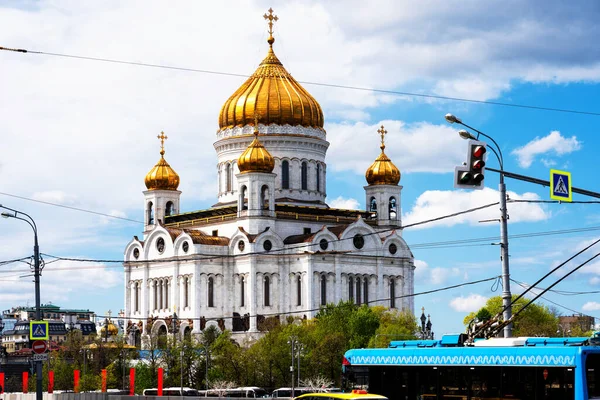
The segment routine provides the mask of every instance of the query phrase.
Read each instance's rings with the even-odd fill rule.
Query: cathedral
[[[266,321],[283,322],[291,318],[312,318],[325,304],[345,301],[413,311],[414,258],[402,236],[400,171],[385,154],[385,128],[380,127],[381,153],[366,172],[365,201],[367,211],[331,208],[326,204],[327,180],[326,154],[328,147],[321,106],[286,70],[274,52],[273,23],[278,18],[270,11],[265,15],[269,28],[267,54],[253,74],[222,104],[215,141],[218,202],[209,209],[183,212],[180,205],[179,176],[165,159],[164,132],[157,137],[161,140],[160,160],[145,177],[143,238],[134,237],[126,247],[124,255],[126,328],[131,344],[139,344],[142,335],[197,334],[212,325],[251,337],[264,330]]]

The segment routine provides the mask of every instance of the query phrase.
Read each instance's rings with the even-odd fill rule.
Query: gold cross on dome
[[[161,151],[164,151],[164,141],[169,138],[165,135],[163,131],[161,131],[161,134],[157,136],[158,140],[159,138],[161,142]]]
[[[385,130],[383,125],[381,125],[381,127],[377,132],[380,134],[381,138],[381,149],[383,150],[385,147],[384,141],[384,137],[387,133],[387,130]]]
[[[273,15],[273,11],[272,8],[269,8],[268,13],[270,14],[265,13],[263,17],[264,17],[264,19],[270,21],[268,22],[269,28],[269,33],[271,37],[273,33],[273,21],[278,21],[278,17],[275,15]]]
[[[423,306],[422,308],[422,312],[424,315],[424,310],[425,310]]]

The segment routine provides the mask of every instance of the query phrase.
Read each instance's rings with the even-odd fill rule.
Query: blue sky
[[[600,113],[600,50],[598,46],[600,7],[596,1],[456,1],[386,2],[246,1],[230,4],[184,1],[179,2],[143,1],[87,3],[57,0],[17,3],[0,1],[0,46],[46,52],[148,63],[250,75],[267,52],[264,12],[271,6],[280,19],[275,28],[275,52],[298,81],[312,82]],[[27,212],[38,222],[41,252],[62,257],[121,260],[123,249],[133,235],[141,235],[142,224],[24,200],[32,199],[142,221],[144,177],[160,157],[157,136],[163,129],[168,136],[165,157],[181,177],[182,211],[203,210],[216,202],[216,155],[213,148],[219,108],[245,78],[1,51],[0,56],[0,204]],[[600,192],[595,170],[600,116],[407,96],[303,84],[324,108],[328,142],[328,201],[332,206],[364,208],[364,171],[379,154],[377,128],[383,124],[388,131],[386,152],[401,171],[403,223],[408,224],[498,201],[498,174],[487,171],[484,191],[454,190],[453,171],[466,158],[466,144],[443,118],[446,113],[454,113],[467,123],[495,138],[504,154],[505,170],[548,180],[550,167],[570,171],[576,187]],[[471,246],[425,247],[426,243],[499,236],[499,224],[480,220],[498,218],[497,206],[481,212],[406,229],[403,236],[412,247],[416,262],[416,293],[496,276],[501,272],[497,239]],[[510,278],[530,284],[598,236],[598,229],[544,237],[526,235],[557,230],[600,228],[598,204],[509,203],[508,209],[510,242]],[[66,307],[89,308],[101,314],[123,308],[123,277],[121,264],[59,261],[47,264],[42,275],[42,300]],[[416,314],[424,306],[438,334],[463,331],[462,318],[502,290],[488,282],[415,298]],[[567,315],[577,311],[600,318],[600,304],[595,293],[569,294],[600,290],[600,262],[587,266],[557,286],[544,303]],[[24,277],[26,264],[0,265],[0,309],[34,303],[32,277]],[[0,220],[0,261],[31,255],[32,235],[28,226],[16,220]],[[510,199],[549,200],[549,188],[507,178]],[[487,165],[497,168],[497,161],[491,156]],[[575,194],[573,200],[594,200]],[[513,281],[512,292],[523,290]],[[568,266],[548,283],[570,270]]]

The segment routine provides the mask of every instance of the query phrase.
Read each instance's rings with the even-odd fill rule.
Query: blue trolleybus
[[[404,400],[447,399],[474,400],[485,399],[536,400],[540,399],[575,400],[600,399],[600,337],[597,333],[593,338],[550,338],[532,337],[479,339],[470,344],[465,344],[466,334],[444,336],[439,340],[392,341],[388,348],[370,349],[353,349],[346,352],[343,361],[344,380],[351,387],[368,388],[368,392],[384,395],[391,400],[400,399]]]

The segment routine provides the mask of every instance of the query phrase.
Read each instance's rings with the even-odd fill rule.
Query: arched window
[[[389,202],[389,219],[396,219],[397,217],[397,206],[395,197],[390,197]]]
[[[266,185],[264,185],[261,189],[261,203],[260,203],[263,208],[263,209],[268,210],[269,208],[269,187]]]
[[[158,308],[158,282],[156,281],[154,281],[153,286],[153,302],[154,310],[157,310]]]
[[[306,162],[302,162],[301,167],[301,189],[303,190],[307,190],[308,186],[308,175],[307,177],[308,171],[308,167]]]
[[[327,280],[325,275],[323,275],[322,274],[320,283],[321,289],[321,305],[323,305],[323,306],[327,305]]]
[[[240,194],[242,202],[242,210],[247,210],[248,208],[247,190],[246,186],[242,186],[241,188],[241,192]]]
[[[283,160],[281,166],[282,190],[283,189],[289,189],[289,163],[287,160]]]
[[[376,218],[377,216],[377,202],[375,198],[376,197],[371,197],[369,207],[370,217],[372,218]]]
[[[354,301],[354,281],[353,277],[349,277],[348,282],[348,295],[349,301]]]
[[[297,306],[301,306],[302,304],[302,287],[301,276],[298,276],[297,279],[296,283],[297,301]]]
[[[134,308],[135,312],[139,312],[139,292],[140,286],[139,282],[136,282],[134,285]]]
[[[396,308],[395,301],[396,294],[395,291],[395,283],[393,279],[390,279],[390,288],[389,293],[390,291],[390,308]]]
[[[364,288],[363,299],[364,299],[364,303],[368,305],[369,299],[369,282],[368,278],[364,278],[363,284]]]
[[[219,166],[218,171],[218,192],[220,195],[222,188],[222,168],[223,167]]]
[[[153,204],[152,202],[148,202],[147,207],[146,214],[147,212],[147,219],[148,225],[153,225],[154,223],[154,219]]]
[[[360,305],[362,303],[361,298],[362,298],[361,293],[361,280],[358,276],[356,279],[356,283],[355,287],[356,291],[356,304]]]
[[[184,307],[189,307],[189,279],[190,278],[186,277],[184,279]]]
[[[169,283],[168,279],[165,279],[164,284],[165,291],[164,300],[164,309],[168,309],[169,307]]]
[[[225,188],[226,186],[226,191],[229,192],[231,191],[232,183],[232,169],[231,164],[227,163],[226,166],[225,172],[226,174],[226,181]]]
[[[316,189],[319,193],[320,189],[321,191],[320,186],[320,180],[321,168],[319,163],[317,163],[316,170]]]
[[[211,276],[208,280],[208,307],[214,307],[214,280]]]
[[[245,278],[242,276],[240,279],[240,306],[243,307],[245,306]]]
[[[163,282],[161,278],[158,283],[158,297],[159,295],[158,304],[158,308],[159,310],[163,308]]]
[[[270,279],[267,275],[264,279],[264,306],[270,306]]]
[[[165,216],[169,216],[175,213],[174,205],[173,202],[169,201],[166,203],[165,212]]]

